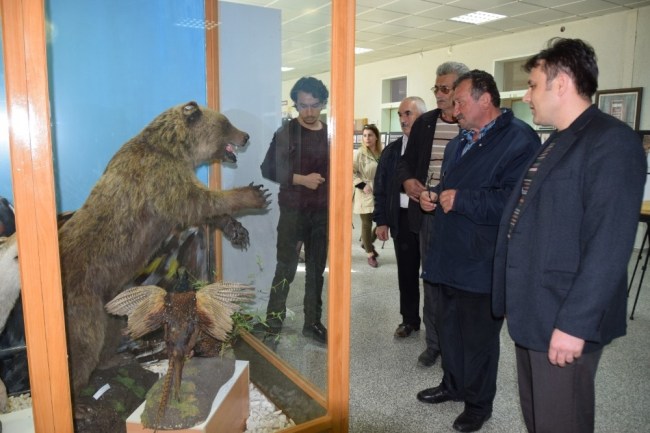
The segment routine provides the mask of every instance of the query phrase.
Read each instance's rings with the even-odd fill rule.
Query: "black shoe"
[[[303,336],[311,338],[320,343],[327,344],[327,330],[321,322],[316,322],[309,325],[304,325],[302,332]]]
[[[264,341],[271,339],[275,339],[279,337],[281,332],[282,328],[281,326],[272,326],[267,323],[257,322],[252,328],[250,332],[254,335],[260,338]]]
[[[425,367],[429,367],[433,366],[438,358],[440,353],[438,352],[433,353],[435,354],[431,354],[427,348],[426,350],[421,353],[418,358],[418,365]]]
[[[417,399],[422,402],[430,404],[436,404],[448,401],[462,401],[462,400],[454,398],[442,384],[438,386],[433,388],[429,388],[419,392],[417,395]]]
[[[396,337],[403,338],[407,337],[414,331],[419,331],[420,327],[419,325],[415,326],[408,324],[403,323],[399,325],[394,333],[395,338]]]
[[[491,414],[483,415],[472,414],[467,411],[463,411],[456,419],[453,424],[453,428],[457,431],[462,432],[475,432],[481,429],[483,424],[491,417]]]

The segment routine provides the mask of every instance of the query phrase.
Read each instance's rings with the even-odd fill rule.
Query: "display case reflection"
[[[101,362],[107,348],[119,339],[119,326],[105,332],[88,332],[86,339],[77,339],[78,331],[104,328],[105,312],[100,309],[79,309],[82,291],[75,290],[91,281],[105,289],[98,292],[103,304],[128,286],[157,286],[170,293],[184,285],[201,285],[218,277],[256,287],[255,303],[245,306],[234,319],[234,335],[243,335],[256,324],[267,323],[266,311],[275,267],[276,245],[275,230],[265,230],[278,225],[277,189],[261,174],[260,165],[275,130],[282,124],[278,103],[284,85],[280,71],[268,74],[273,85],[257,81],[255,67],[258,57],[247,66],[240,52],[269,51],[267,43],[275,44],[271,52],[280,53],[281,37],[260,36],[255,42],[243,39],[218,51],[221,65],[238,65],[229,73],[222,70],[220,112],[248,134],[249,144],[236,159],[228,158],[219,168],[222,191],[240,188],[226,206],[235,218],[212,220],[182,216],[200,205],[186,200],[178,190],[159,181],[156,187],[137,193],[155,173],[150,165],[131,166],[118,176],[130,181],[131,196],[97,206],[97,213],[90,212],[99,198],[122,196],[113,189],[98,189],[121,163],[125,148],[137,148],[136,143],[144,143],[152,153],[170,152],[154,146],[164,140],[155,135],[153,124],[168,112],[180,113],[184,127],[207,117],[205,107],[205,86],[200,77],[211,55],[201,51],[210,32],[227,32],[229,25],[241,32],[242,28],[260,29],[250,13],[240,14],[243,7],[254,14],[264,8],[223,4],[220,13],[225,25],[198,28],[188,25],[187,15],[204,13],[202,6],[190,11],[170,4],[143,15],[138,5],[117,4],[110,14],[113,25],[127,29],[146,27],[162,20],[164,24],[125,45],[99,28],[94,29],[72,25],[90,14],[93,7],[69,8],[64,0],[48,3],[50,30],[48,45],[53,140],[58,213],[66,219],[59,236],[66,301],[67,329],[75,407],[81,402]],[[287,298],[282,334],[274,337],[272,350],[284,363],[294,379],[290,380],[308,399],[317,400],[313,408],[295,410],[291,417],[299,423],[325,414],[322,392],[326,383],[326,293],[312,305],[306,324],[301,320],[303,299]],[[327,217],[325,192],[319,215],[320,242],[300,239],[295,246],[302,242],[308,264],[318,247],[320,287],[326,287]],[[173,212],[179,219],[156,220],[155,213],[133,205],[139,200],[150,203],[167,194],[177,194]],[[312,113],[323,132],[326,128],[321,116],[326,112],[327,94],[322,101],[296,101],[297,112]],[[324,184],[329,177],[327,132],[322,133],[315,161],[325,165],[318,170]],[[267,9],[257,17],[266,26],[276,28],[283,12]],[[202,167],[197,172],[200,181],[208,184],[208,168]],[[237,353],[246,353],[236,338],[227,342]],[[183,281],[178,270],[191,269],[191,282]],[[222,245],[214,244],[213,228],[223,234]],[[294,293],[306,278],[298,268]],[[192,170],[208,158],[190,157]],[[266,187],[270,188],[274,203],[266,209]],[[96,421],[104,416],[98,411],[85,416]],[[75,409],[76,429],[84,425]],[[106,240],[127,242],[106,247]],[[250,229],[244,243],[241,226]],[[151,341],[161,342],[160,335],[146,337]],[[125,219],[110,218],[123,212]],[[164,50],[150,49],[164,43]],[[264,372],[266,364],[253,368]],[[89,89],[94,89],[92,99],[87,97]],[[178,173],[169,166],[162,171]],[[241,71],[251,71],[247,80]],[[157,212],[166,206],[154,205]],[[119,70],[125,74],[110,74]]]

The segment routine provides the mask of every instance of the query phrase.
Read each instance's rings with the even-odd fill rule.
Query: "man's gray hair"
[[[402,102],[411,102],[415,104],[415,106],[420,113],[421,114],[425,113],[427,110],[425,101],[420,97],[418,96],[410,96],[405,98],[404,98]]]
[[[455,74],[457,77],[469,72],[469,68],[465,64],[458,62],[449,61],[439,65],[436,71],[436,75],[439,76],[451,74]]]

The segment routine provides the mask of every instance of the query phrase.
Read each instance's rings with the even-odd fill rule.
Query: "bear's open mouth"
[[[225,153],[223,159],[224,161],[233,163],[237,162],[237,156],[236,156],[239,146],[237,145],[231,144],[227,144],[226,148],[225,149]]]

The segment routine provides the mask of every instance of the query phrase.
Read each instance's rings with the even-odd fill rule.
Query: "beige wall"
[[[465,62],[471,69],[482,69],[494,74],[494,61],[528,56],[539,51],[548,39],[557,36],[584,39],[593,45],[599,58],[599,89],[635,87],[644,87],[645,95],[642,109],[641,129],[650,129],[650,6],[640,9],[533,30],[476,42],[472,42],[356,67],[355,96],[355,118],[366,117],[371,121],[381,121],[381,80],[404,75],[408,77],[408,94],[424,97],[429,109],[435,108],[435,102],[430,90],[435,80],[435,70],[438,64],[450,60]],[[560,26],[565,26],[565,32],[560,32]]]
[[[423,96],[429,110],[436,107],[430,90],[435,80],[435,68],[442,62],[451,60],[464,62],[471,68],[482,69],[494,74],[494,61],[531,56],[543,48],[547,40],[556,36],[585,39],[594,47],[599,60],[599,86],[600,90],[634,87],[644,87],[641,114],[640,129],[650,130],[650,6],[638,9],[542,28],[477,42],[471,42],[364,65],[356,67],[355,86],[355,118],[367,118],[370,123],[377,123],[382,131],[387,129],[381,123],[381,90],[382,80],[402,76],[408,76],[408,95]],[[289,100],[289,91],[295,80],[283,83],[282,96]],[[315,75],[329,86],[329,73]],[[650,200],[650,182],[646,183],[645,200]],[[566,31],[559,31],[563,25]]]
[[[408,94],[423,97],[429,110],[436,107],[430,90],[435,80],[435,70],[438,64],[450,60],[465,62],[470,68],[482,69],[494,74],[494,61],[528,56],[539,51],[548,39],[557,36],[584,39],[593,45],[599,58],[599,89],[608,89],[634,87],[644,87],[645,92],[641,114],[640,129],[650,129],[650,6],[640,9],[566,23],[500,37],[456,45],[356,67],[355,86],[355,118],[368,118],[369,122],[381,123],[381,84],[384,79],[402,76],[408,76]],[[283,83],[283,99],[288,97],[293,81]],[[318,74],[319,78],[329,85],[329,74]],[[559,31],[563,25],[566,31]]]

